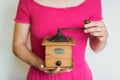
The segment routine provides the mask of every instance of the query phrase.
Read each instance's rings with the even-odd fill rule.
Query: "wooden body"
[[[72,59],[72,45],[75,45],[75,41],[72,37],[70,41],[66,42],[52,42],[47,39],[50,37],[47,37],[43,39],[42,45],[45,46],[45,68],[50,70],[53,69],[54,69],[59,66],[63,69],[70,68],[74,67],[73,66]],[[55,63],[60,62],[61,64],[62,65],[58,65]]]

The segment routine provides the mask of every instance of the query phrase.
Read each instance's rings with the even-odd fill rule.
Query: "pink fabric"
[[[17,13],[15,20],[17,22],[26,23],[32,25],[30,26],[31,34],[31,41],[32,51],[37,55],[43,59],[44,59],[44,48],[41,44],[42,39],[46,36],[52,36],[56,34],[56,30],[59,28],[68,27],[83,27],[84,25],[83,21],[87,19],[92,20],[100,20],[102,19],[101,10],[101,1],[99,0],[85,0],[85,2],[79,5],[74,7],[62,8],[56,8],[44,6],[40,4],[34,2],[34,0],[20,0]],[[63,33],[67,36],[72,36],[75,38],[76,42],[76,46],[73,47],[73,52],[72,56],[74,63],[74,68],[71,72],[67,72],[51,76],[33,67],[31,67],[28,75],[28,79],[26,80],[92,80],[92,75],[90,70],[85,60],[85,55],[86,45],[88,37],[88,34],[86,34],[82,31],[78,30],[76,31],[72,31],[68,30],[70,31],[63,31]]]

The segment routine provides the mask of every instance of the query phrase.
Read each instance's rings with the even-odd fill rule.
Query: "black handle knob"
[[[57,61],[56,64],[58,66],[59,66],[63,63],[61,61]]]
[[[84,24],[89,24],[90,22],[90,20],[84,20]]]

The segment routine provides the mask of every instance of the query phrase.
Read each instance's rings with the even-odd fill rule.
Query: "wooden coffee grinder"
[[[42,45],[45,46],[45,68],[49,70],[54,70],[55,68],[60,66],[62,69],[68,68],[72,68],[73,67],[72,58],[72,46],[75,45],[75,41],[74,38],[71,37],[67,38],[63,35],[61,33],[61,29],[58,29],[58,31],[57,35],[53,36],[52,38],[50,37],[45,37],[43,40]]]
[[[53,70],[57,68],[57,67],[61,67],[61,69],[69,69],[73,68],[72,55],[72,46],[76,45],[75,44],[75,41],[73,37],[67,37],[63,35],[61,31],[64,30],[84,30],[84,28],[60,28],[57,30],[57,34],[55,36],[51,37],[45,37],[42,42],[42,46],[45,46],[45,69],[49,70]]]

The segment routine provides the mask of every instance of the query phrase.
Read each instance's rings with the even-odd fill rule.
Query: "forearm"
[[[95,37],[90,37],[90,46],[93,51],[96,52],[96,53],[101,51],[102,50],[103,50],[107,43],[107,39],[105,40],[101,40]]]
[[[26,63],[30,65],[36,67],[34,68],[39,68],[42,63],[43,65],[43,60],[41,59],[27,48],[25,45],[21,44],[22,45],[13,46],[13,51],[16,56]]]

